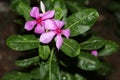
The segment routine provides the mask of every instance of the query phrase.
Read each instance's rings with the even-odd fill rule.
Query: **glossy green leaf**
[[[109,55],[116,52],[119,48],[119,45],[117,43],[110,41],[109,40],[106,44],[104,49],[99,52],[99,56],[104,56]]]
[[[27,73],[16,72],[13,72],[6,74],[3,78],[2,80],[32,80],[30,75]]]
[[[84,77],[78,74],[75,74],[75,79],[73,80],[86,80]]]
[[[80,51],[80,47],[79,43],[72,39],[64,39],[64,40],[63,44],[61,48],[62,52],[65,52],[63,53],[71,57],[75,57],[75,56],[79,55]]]
[[[72,76],[68,73],[62,72],[61,73],[61,80],[73,80]]]
[[[60,80],[60,75],[58,63],[57,63],[55,55],[54,57],[55,52],[54,54],[52,49],[51,54],[51,55],[48,61],[46,62],[42,62],[40,66],[40,80]]]
[[[55,6],[54,4],[54,9],[57,8],[61,8],[62,10],[62,16],[64,21],[67,15],[67,10],[64,0],[55,0],[54,2]]]
[[[111,65],[105,62],[101,62],[100,67],[96,70],[99,75],[105,76],[109,75],[112,71],[112,69]]]
[[[31,20],[32,18],[30,16],[30,11],[31,9],[30,4],[30,0],[13,0],[11,3],[12,9],[20,15],[21,15],[27,20]]]
[[[34,78],[35,80],[38,79],[36,80],[40,79],[40,67],[33,69],[30,74],[33,80]]]
[[[63,17],[62,13],[62,9],[60,8],[56,8],[54,9],[55,11],[55,17],[54,18],[59,20]]]
[[[24,36],[18,35],[12,35],[14,36],[10,36],[7,40],[6,42],[8,47],[14,50],[21,51],[29,50],[34,49],[39,47],[39,40],[33,35],[22,35]]]
[[[50,53],[50,49],[49,46],[45,45],[39,45],[39,55],[43,60],[48,59]]]
[[[93,25],[99,16],[98,12],[94,9],[84,9],[72,15],[67,18],[65,28],[69,28],[71,31],[71,36],[76,36],[80,34],[82,34],[89,30]]]
[[[81,48],[81,49],[88,50],[94,50],[102,48],[106,43],[106,39],[105,41],[103,38],[96,36],[92,36],[90,39],[80,44]]]
[[[81,52],[79,56],[79,58],[78,67],[84,70],[85,70],[89,71],[98,69],[100,64],[99,60],[94,56],[89,53],[83,52]]]
[[[61,80],[87,80],[85,78],[78,74],[75,74],[73,75],[69,73],[65,72],[62,71],[61,74]]]
[[[37,57],[39,56],[27,59],[21,60],[17,60],[16,63],[17,66],[22,68],[26,68],[32,65],[37,65],[39,62],[39,57]]]
[[[30,16],[30,12],[31,8],[28,4],[21,2],[20,2],[17,9],[18,10],[18,14],[19,12],[21,16],[22,15],[25,19],[26,20],[31,20],[32,18]]]
[[[55,10],[58,11],[55,16],[57,17],[58,20],[58,15],[57,14],[59,14],[59,18],[61,18],[61,16],[63,17],[64,20],[66,18],[66,15],[67,15],[67,9],[65,3],[64,3],[64,0],[44,0],[44,3],[45,3],[46,7],[48,10],[54,9]],[[60,8],[62,10],[62,14],[60,14],[61,13]],[[59,9],[59,12],[58,9]],[[56,9],[57,9],[57,10]]]

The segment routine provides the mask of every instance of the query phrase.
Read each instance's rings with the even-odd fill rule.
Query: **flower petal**
[[[51,10],[47,11],[44,15],[43,13],[42,20],[43,20],[51,18],[53,18],[53,17],[55,13],[55,11],[54,10]]]
[[[52,40],[55,35],[55,32],[53,31],[52,31],[45,33],[41,34],[39,41],[43,43],[48,43]]]
[[[56,20],[55,21],[55,22],[57,26],[57,27],[61,29],[63,27],[64,23],[64,21]]]
[[[30,12],[30,16],[36,18],[37,20],[40,16],[38,15],[40,15],[39,10],[39,8],[37,7],[33,7]]]
[[[45,32],[44,27],[43,27],[39,24],[37,24],[37,25],[34,32],[40,34]]]
[[[53,19],[49,19],[44,21],[45,29],[52,30],[56,30],[57,28]]]
[[[58,49],[58,51],[61,47],[63,42],[62,36],[61,35],[57,35],[56,38],[56,46]]]
[[[34,21],[28,21],[25,23],[25,27],[24,28],[29,31],[33,29],[36,23],[36,21],[32,20]]]
[[[92,50],[94,51],[91,51],[91,54],[95,56],[98,56],[98,52],[96,50]]]
[[[41,1],[40,0],[40,5],[42,13],[45,13],[45,6],[43,2]]]
[[[70,34],[70,29],[65,29],[67,30],[62,30],[61,33],[67,38],[69,38]]]

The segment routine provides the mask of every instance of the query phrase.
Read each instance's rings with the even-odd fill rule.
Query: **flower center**
[[[56,30],[57,34],[61,34],[61,29],[57,28],[59,29]]]
[[[41,23],[42,21],[42,19],[40,18],[35,20],[38,22],[36,23]]]

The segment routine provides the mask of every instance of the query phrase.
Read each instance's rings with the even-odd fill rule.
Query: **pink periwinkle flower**
[[[69,38],[70,34],[70,30],[68,29],[62,30],[63,25],[64,27],[64,22],[59,20],[46,20],[45,27],[48,31],[48,32],[41,34],[40,39],[39,38],[40,42],[41,42],[46,44],[50,42],[51,42],[51,41],[54,37],[55,35],[56,37],[55,36],[56,46],[58,49],[58,51],[61,47],[63,42],[62,35],[63,35],[67,38]]]
[[[92,50],[91,53],[92,55],[97,57],[98,56],[98,52],[96,50]]]
[[[54,10],[50,10],[44,13],[39,13],[39,8],[37,7],[33,7],[30,12],[30,16],[34,18],[35,18],[35,20],[31,20],[26,22],[25,25],[25,29],[29,31],[33,29],[36,24],[36,26],[34,32],[40,34],[45,32],[44,23],[46,23],[46,20],[52,19],[55,13],[55,11]]]

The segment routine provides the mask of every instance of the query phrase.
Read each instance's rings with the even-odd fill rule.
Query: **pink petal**
[[[37,24],[37,25],[34,32],[40,34],[45,32],[44,27],[43,27],[39,24]]]
[[[36,21],[32,20],[34,21],[28,21],[25,23],[25,27],[24,28],[29,31],[33,29],[36,23]]]
[[[64,30],[62,30],[62,34],[67,38],[69,38],[70,34],[70,30],[68,29]]]
[[[47,11],[42,17],[42,20],[53,18],[53,17],[55,13],[55,11],[53,10],[49,10],[51,11]]]
[[[43,13],[39,13],[41,14],[38,16],[42,17],[43,15]]]
[[[61,47],[63,42],[62,36],[61,38],[61,35],[57,35],[56,38],[56,46],[58,49],[58,51]]]
[[[43,43],[47,43],[51,42],[51,41],[55,35],[55,32],[53,31],[52,31],[45,33],[41,34],[39,41]]]
[[[98,52],[96,50],[92,50],[94,51],[91,51],[91,54],[95,56],[98,56]]]
[[[63,27],[64,23],[64,22],[59,20],[55,20],[55,22],[57,26],[57,27],[61,29]]]
[[[39,8],[37,7],[33,7],[30,12],[30,16],[36,18],[37,20],[40,16],[38,15],[40,15],[39,10]]]
[[[44,21],[45,29],[52,30],[56,30],[57,26],[56,28],[55,23],[53,19],[49,19]]]

